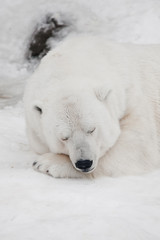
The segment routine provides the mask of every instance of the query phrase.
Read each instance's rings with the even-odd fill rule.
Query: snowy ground
[[[25,132],[23,105],[21,98],[26,78],[31,74],[31,69],[24,57],[28,38],[36,24],[44,13],[53,12],[59,20],[64,19],[72,23],[71,31],[84,32],[105,31],[109,40],[139,43],[160,43],[160,0],[154,0],[65,0],[8,0],[4,1],[0,0],[0,79],[0,106],[5,108],[0,110],[0,229],[0,240],[62,240],[66,239],[95,240],[160,240],[160,170],[142,176],[115,178],[104,178],[91,180],[55,179],[33,171],[31,165],[36,156],[29,148]]]

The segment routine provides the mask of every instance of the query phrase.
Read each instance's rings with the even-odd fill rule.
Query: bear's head
[[[39,123],[42,137],[42,134],[46,144],[51,152],[58,154],[63,154],[68,155],[74,167],[78,170],[86,173],[91,172],[96,169],[99,159],[103,157],[106,153],[116,142],[120,134],[120,120],[124,113],[125,106],[124,99],[118,100],[118,94],[114,90],[108,89],[102,86],[91,91],[85,89],[81,91],[74,92],[74,94],[69,92],[65,94],[61,94],[53,100],[40,102],[34,106],[34,111],[37,111],[36,118],[39,118]]]

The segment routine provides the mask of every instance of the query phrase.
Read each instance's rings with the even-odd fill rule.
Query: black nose
[[[75,163],[75,164],[78,169],[84,170],[90,168],[92,165],[93,161],[89,160],[80,160]]]

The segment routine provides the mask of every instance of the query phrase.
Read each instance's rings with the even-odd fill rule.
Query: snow
[[[5,107],[0,110],[0,226],[0,240],[30,240],[34,239],[43,240],[70,240],[74,239],[81,240],[160,240],[160,169],[145,175],[116,178],[104,177],[90,180],[74,179],[54,179],[48,176],[33,171],[31,165],[37,156],[30,150],[25,132],[25,127],[22,97],[25,80],[32,72],[32,68],[24,58],[29,37],[38,21],[48,12],[52,12],[59,20],[63,19],[72,24],[67,32],[92,32],[96,31],[105,32],[110,40],[122,42],[145,43],[160,43],[160,31],[156,31],[160,25],[160,0],[154,0],[83,0],[33,0],[8,0],[4,1],[0,0],[0,14],[1,18],[0,25],[1,32],[0,37],[0,106]]]

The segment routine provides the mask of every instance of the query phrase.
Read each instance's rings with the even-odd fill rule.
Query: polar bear
[[[159,154],[160,148],[160,46],[156,45],[139,45],[112,43],[107,41],[105,36],[81,35],[68,37],[53,50],[48,53],[42,60],[38,68],[27,82],[25,90],[24,99],[27,132],[30,144],[33,150],[40,155],[33,164],[33,168],[38,171],[56,177],[94,177],[102,175],[115,176],[144,173],[149,170],[156,168],[160,165],[160,158]]]

